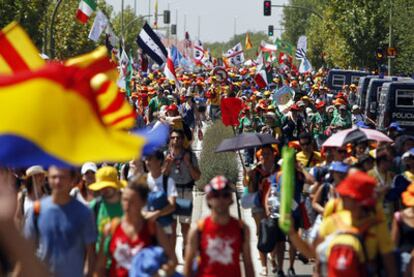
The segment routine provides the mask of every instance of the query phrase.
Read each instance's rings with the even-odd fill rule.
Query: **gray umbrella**
[[[268,134],[250,133],[244,133],[232,138],[224,139],[216,149],[215,151],[216,153],[234,151],[245,149],[258,147],[269,144],[277,144],[279,141],[272,136]]]

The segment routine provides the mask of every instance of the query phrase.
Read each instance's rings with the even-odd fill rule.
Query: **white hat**
[[[95,163],[91,162],[87,162],[83,164],[81,170],[81,174],[83,175],[87,173],[88,171],[92,171],[92,172],[96,173],[97,169],[97,167]]]
[[[28,177],[38,174],[46,174],[46,171],[39,165],[35,165],[30,167],[26,170],[26,176]]]
[[[359,107],[358,105],[353,105],[352,107],[352,111],[354,111],[360,108]]]

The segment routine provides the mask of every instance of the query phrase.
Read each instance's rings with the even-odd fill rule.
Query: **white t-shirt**
[[[155,192],[160,191],[164,191],[163,179],[163,175],[160,175],[158,178],[154,179],[151,174],[147,174],[147,181],[150,191]],[[174,181],[171,177],[168,177],[167,188],[167,197],[177,197],[178,195],[175,182]]]

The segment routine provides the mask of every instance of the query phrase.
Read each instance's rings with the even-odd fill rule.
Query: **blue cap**
[[[357,127],[362,128],[369,129],[369,126],[367,125],[362,121],[358,121],[356,124]]]
[[[342,162],[335,161],[331,163],[328,170],[342,173],[347,173],[349,168],[349,165]]]
[[[388,128],[388,129],[393,128],[394,128],[399,132],[401,132],[405,130],[405,129],[400,127],[399,123],[395,122],[394,122],[390,124]]]
[[[140,250],[137,254],[133,257],[131,267],[129,274],[130,277],[150,277],[155,275],[162,266],[164,264],[168,261],[164,251],[162,247],[158,246],[150,246]],[[182,277],[184,276],[176,271],[171,277]]]

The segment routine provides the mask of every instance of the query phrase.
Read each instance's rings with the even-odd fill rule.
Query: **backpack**
[[[338,230],[325,238],[325,239],[316,249],[320,264],[318,269],[321,276],[337,277],[347,276],[360,277],[367,276],[370,271],[365,244],[365,239],[370,228],[378,223],[376,219],[368,221],[363,225],[359,227],[346,226],[337,213],[332,216],[338,226]]]
[[[147,203],[148,208],[150,211],[159,210],[163,209],[165,207],[169,204],[168,199],[168,180],[169,176],[165,175],[163,175],[163,185],[164,191],[162,191],[150,192],[148,196]],[[173,221],[172,214],[168,214],[157,218],[157,222],[162,226],[164,227],[170,225]]]

